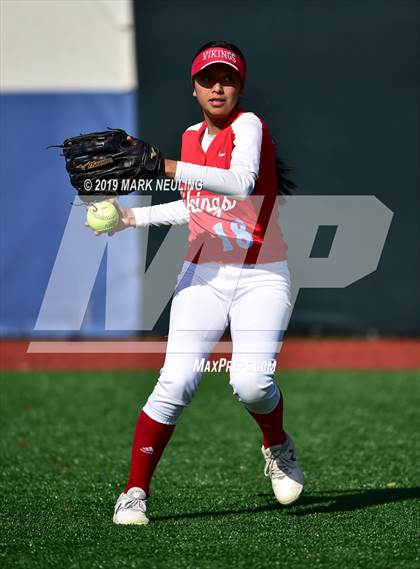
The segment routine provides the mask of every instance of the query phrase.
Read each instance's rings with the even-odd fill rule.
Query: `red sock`
[[[282,444],[286,439],[286,434],[283,429],[283,398],[281,395],[279,402],[273,411],[267,414],[258,414],[249,412],[258,424],[261,430],[263,437],[263,444],[264,448],[268,448],[278,444]]]
[[[149,486],[152,475],[169,440],[176,425],[169,425],[160,423],[152,419],[143,410],[139,416],[135,431],[132,449],[132,453],[131,466],[129,480],[123,492],[127,492],[131,487],[140,487],[149,495]]]

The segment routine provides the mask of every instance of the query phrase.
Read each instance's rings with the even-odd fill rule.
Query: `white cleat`
[[[145,513],[147,508],[147,497],[143,489],[136,487],[132,487],[127,492],[120,495],[115,506],[113,521],[115,524],[134,525],[145,525],[150,522]]]
[[[283,444],[279,444],[266,449],[262,446],[262,453],[266,462],[264,474],[271,479],[272,487],[275,495],[279,503],[283,505],[287,505],[291,504],[297,500],[303,490],[304,484],[304,475],[299,465],[296,460],[292,438],[287,435],[287,439]]]

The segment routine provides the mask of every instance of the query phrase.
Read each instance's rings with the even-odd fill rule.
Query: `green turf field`
[[[139,409],[153,385],[157,374],[140,372],[74,373],[13,372],[4,374],[1,383],[1,456],[2,460],[1,567],[51,568],[239,568],[419,568],[419,399],[420,381],[414,372],[293,372],[280,375],[286,403],[286,428],[295,438],[299,460],[305,471],[307,482],[304,495],[296,505],[285,509],[274,502],[269,481],[264,477],[257,427],[231,393],[225,374],[206,375],[197,397],[182,418],[154,478],[149,527],[114,526],[111,521],[114,503],[126,480],[133,429]]]

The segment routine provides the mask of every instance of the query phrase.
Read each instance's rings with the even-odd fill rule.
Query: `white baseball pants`
[[[232,356],[230,374],[230,383],[236,396],[252,413],[270,413],[277,405],[280,398],[280,392],[273,379],[274,371],[267,368],[265,362],[275,361],[289,320],[291,307],[290,296],[290,278],[287,261],[250,265],[222,265],[218,263],[208,263],[194,264],[186,260],[179,275],[171,308],[167,350],[164,364],[157,383],[144,408],[147,414],[160,423],[175,424],[182,411],[190,402],[198,387],[202,374],[197,363],[207,359],[229,324],[232,338]]]

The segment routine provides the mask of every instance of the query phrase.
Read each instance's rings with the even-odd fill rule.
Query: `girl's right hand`
[[[132,208],[125,208],[119,204],[116,198],[110,198],[108,201],[112,203],[117,210],[119,215],[119,220],[117,225],[111,231],[107,232],[102,232],[94,231],[94,235],[98,236],[104,233],[107,233],[109,237],[115,234],[115,233],[131,227],[134,228],[136,227],[136,223]],[[88,223],[84,222],[86,227],[90,227]]]

